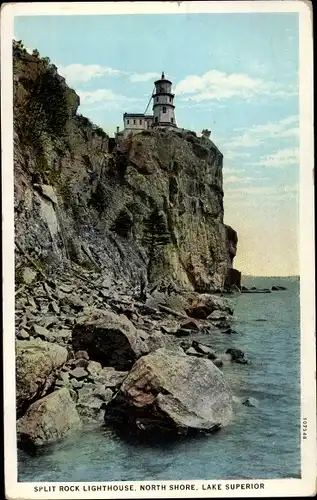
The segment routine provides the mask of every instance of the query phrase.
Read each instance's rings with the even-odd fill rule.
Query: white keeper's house
[[[174,95],[172,92],[172,82],[166,78],[163,71],[161,78],[154,82],[155,89],[151,97],[153,101],[153,114],[151,115],[144,113],[129,113],[125,112],[123,115],[124,130],[120,131],[118,126],[116,136],[118,138],[123,136],[124,138],[131,134],[135,134],[143,130],[152,129],[156,127],[168,127],[176,128],[175,112],[174,114],[175,107],[173,103],[174,99]]]

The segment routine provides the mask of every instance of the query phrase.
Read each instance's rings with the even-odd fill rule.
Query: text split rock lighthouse
[[[154,82],[155,88],[154,92],[151,97],[151,101],[153,98],[153,115],[148,115],[146,113],[123,113],[124,130],[120,133],[117,129],[117,136],[122,136],[126,137],[131,134],[135,134],[143,130],[159,127],[168,127],[176,128],[174,97],[175,96],[172,92],[172,82],[165,78],[165,74],[163,72],[160,79]]]

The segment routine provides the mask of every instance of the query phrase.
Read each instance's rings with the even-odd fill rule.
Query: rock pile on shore
[[[220,369],[226,362],[241,362],[244,353],[217,353],[213,346],[213,331],[227,331],[233,310],[231,301],[224,297],[185,291],[168,294],[155,290],[140,299],[140,290],[131,288],[127,283],[109,278],[95,272],[73,269],[52,279],[31,273],[32,268],[25,268],[27,280],[16,292],[17,411],[18,421],[18,440],[23,447],[40,446],[61,438],[84,425],[103,425],[105,419],[115,425],[125,422],[132,432],[138,430],[163,429],[177,433],[186,433],[200,430],[211,431],[229,423],[231,414],[231,394]],[[197,341],[195,335],[202,332],[210,335],[209,346]]]
[[[190,130],[156,128],[123,138],[110,138],[104,131],[78,112],[80,98],[59,74],[56,66],[36,51],[30,55],[21,42],[13,41],[15,283],[15,316],[18,441],[23,446],[40,446],[60,439],[84,425],[114,425],[122,420],[127,431],[143,431],[163,428],[171,432],[185,434],[196,430],[212,431],[229,422],[231,413],[231,394],[221,371],[230,362],[245,362],[237,352],[217,353],[212,339],[215,332],[234,333],[229,323],[233,312],[231,302],[218,294],[240,284],[239,272],[232,269],[238,242],[237,231],[224,223],[222,166],[224,157],[213,141]],[[198,341],[197,337],[203,333],[211,336],[207,346]]]

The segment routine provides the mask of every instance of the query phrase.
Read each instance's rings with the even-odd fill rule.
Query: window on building
[[[160,92],[163,93],[164,91],[164,87],[160,87]]]
[[[172,97],[170,95],[169,100],[170,103],[172,101]]]
[[[174,119],[172,117],[171,119],[171,123],[174,123]]]
[[[142,120],[140,118],[139,123],[141,126],[142,124]]]
[[[155,122],[158,122],[158,117],[155,117]]]
[[[136,124],[136,120],[134,118],[133,123],[134,124]]]
[[[162,110],[163,113],[166,113],[166,107],[164,106]]]
[[[131,120],[127,119],[127,124],[131,123],[130,122],[130,121]]]
[[[156,98],[156,102],[160,101],[159,100],[157,96]]]

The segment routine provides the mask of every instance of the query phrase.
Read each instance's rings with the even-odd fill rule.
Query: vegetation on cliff
[[[163,429],[178,433],[215,430],[229,422],[232,410],[231,392],[218,368],[229,362],[237,362],[232,354],[218,353],[211,347],[192,340],[191,335],[199,331],[228,330],[232,307],[224,298],[202,293],[222,290],[236,251],[237,234],[223,223],[222,155],[209,138],[209,130],[204,130],[201,138],[186,130],[149,130],[116,142],[87,118],[78,113],[79,98],[58,73],[57,68],[35,50],[29,55],[21,42],[13,42],[14,93],[14,148],[16,311],[17,393],[18,439],[21,445],[28,447],[41,446],[65,436],[85,423],[101,423],[105,419],[114,425],[130,419],[130,409],[134,419],[132,426],[140,430]],[[184,371],[190,375],[190,383],[183,384]],[[155,377],[148,377],[147,365],[155,371]],[[134,386],[135,377],[142,377],[142,385]],[[131,391],[136,394],[136,403],[129,400]],[[204,402],[196,397],[203,390]],[[201,383],[206,373],[208,384]],[[175,382],[166,386],[170,377]]]
[[[191,131],[146,131],[121,141],[114,149],[109,147],[109,136],[89,120],[78,113],[79,98],[58,73],[57,68],[46,58],[41,58],[37,50],[29,55],[19,43],[13,43],[15,150],[15,192],[17,236],[21,247],[50,271],[52,259],[65,267],[73,262],[92,268],[106,267],[108,271],[126,275],[126,280],[138,281],[140,274],[148,273],[149,280],[155,282],[172,281],[180,287],[204,291],[222,288],[232,260],[232,253],[227,230],[223,223],[222,155],[208,137],[207,130],[200,139]],[[52,196],[43,195],[42,185],[51,186]]]

